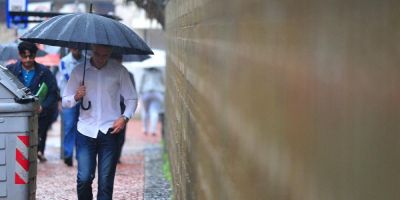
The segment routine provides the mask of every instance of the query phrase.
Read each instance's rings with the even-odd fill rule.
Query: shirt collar
[[[90,60],[88,60],[87,64],[86,62],[87,67],[86,65],[86,70],[94,70],[99,71],[97,70],[102,70],[109,67],[108,64],[109,66],[110,60],[108,60],[104,67],[100,69],[98,69],[92,65]]]
[[[25,69],[24,66],[23,66],[21,61],[19,61],[18,64],[22,71],[28,72],[35,71],[36,71],[36,61],[34,64],[33,68],[29,70]]]

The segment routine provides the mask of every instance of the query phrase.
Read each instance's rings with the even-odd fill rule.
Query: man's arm
[[[124,68],[121,74],[121,79],[120,77],[121,85],[121,95],[124,99],[124,103],[126,107],[123,116],[130,118],[132,117],[137,107],[138,101],[138,97],[135,86],[134,81],[134,77],[129,75],[129,72]]]
[[[128,121],[133,115],[137,107],[137,102],[138,104],[136,90],[134,86],[134,80],[133,75],[131,78],[128,71],[124,68],[121,73],[120,79],[121,91],[121,95],[124,99],[124,103],[126,107],[124,113],[114,122],[113,127],[113,131],[110,133],[117,133],[121,131],[125,126]]]
[[[71,108],[75,106],[81,99],[86,93],[86,90],[84,86],[81,86],[80,81],[78,77],[78,71],[76,67],[72,72],[69,80],[68,81],[66,86],[62,95],[62,106],[64,107]]]

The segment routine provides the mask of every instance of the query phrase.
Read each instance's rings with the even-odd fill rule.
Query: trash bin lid
[[[36,98],[27,87],[26,87],[6,68],[0,65],[0,84],[2,85],[10,91],[8,92],[10,92],[16,96],[14,98],[17,103],[25,103],[34,102]]]

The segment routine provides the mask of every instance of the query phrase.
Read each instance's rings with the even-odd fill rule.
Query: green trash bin
[[[0,199],[20,200],[35,199],[36,187],[37,161],[37,148],[38,138],[37,133],[38,119],[36,111],[39,105],[36,97],[12,74],[4,67],[0,65]]]

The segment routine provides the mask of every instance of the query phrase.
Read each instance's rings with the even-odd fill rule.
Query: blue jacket
[[[40,116],[45,116],[57,111],[57,104],[59,96],[58,91],[56,80],[54,76],[48,68],[41,64],[35,62],[35,74],[29,87],[28,87],[34,95],[39,89],[39,85],[44,82],[45,82],[48,87],[47,95],[43,102],[41,103],[42,109]],[[24,82],[22,75],[22,64],[19,60],[17,63],[6,66],[11,71],[9,72],[13,73],[23,84]]]

